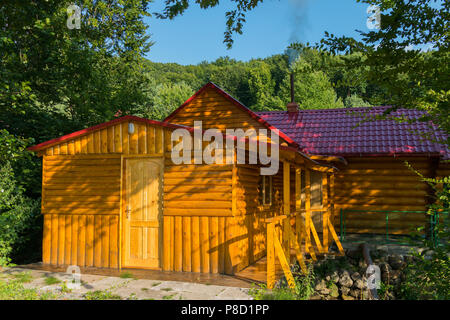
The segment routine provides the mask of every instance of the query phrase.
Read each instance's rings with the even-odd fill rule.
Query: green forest
[[[380,30],[364,34],[361,41],[326,33],[321,42],[315,45],[295,43],[290,46],[298,53],[298,58],[290,65],[288,55],[283,52],[266,58],[247,61],[237,61],[224,56],[214,61],[185,66],[174,63],[158,63],[147,60],[146,55],[154,44],[143,18],[151,16],[150,1],[133,0],[123,1],[96,1],[92,0],[64,1],[56,0],[12,1],[6,0],[0,8],[0,263],[39,261],[40,257],[42,218],[40,214],[41,160],[26,150],[28,146],[128,114],[159,120],[163,119],[207,82],[212,81],[252,110],[283,110],[289,100],[289,72],[295,73],[295,98],[302,109],[337,108],[350,108],[363,106],[390,105],[394,107],[418,108],[429,111],[428,120],[432,119],[448,132],[449,124],[448,108],[449,80],[448,2],[436,10],[428,1],[406,1],[368,0],[363,2],[380,5],[385,23]],[[242,32],[242,16],[261,2],[240,0],[234,13],[225,13],[228,17],[224,42],[231,47],[233,37]],[[191,1],[166,1],[167,7],[159,18],[173,19],[184,11]],[[67,28],[68,13],[67,7],[73,2],[82,8],[80,29]],[[217,1],[203,0],[199,2],[206,10],[217,5]],[[425,52],[420,46],[432,43],[431,49]],[[222,39],[213,39],[219,46]]]

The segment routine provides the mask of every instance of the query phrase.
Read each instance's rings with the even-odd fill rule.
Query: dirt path
[[[189,282],[173,281],[166,281],[143,279],[135,279],[131,273],[124,273],[119,277],[83,274],[81,276],[81,283],[79,288],[70,289],[67,286],[73,279],[71,275],[61,272],[52,272],[43,270],[39,270],[20,268],[10,268],[0,271],[0,281],[6,282],[11,281],[19,282],[26,289],[31,289],[45,296],[50,296],[50,299],[122,299],[132,299],[169,300],[173,299],[206,300],[238,299],[243,300],[252,299],[248,294],[248,288],[244,288],[201,284]]]

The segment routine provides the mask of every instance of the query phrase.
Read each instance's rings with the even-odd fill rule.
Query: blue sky
[[[243,35],[234,35],[235,42],[231,50],[227,50],[223,40],[223,34],[225,30],[225,12],[231,8],[230,1],[221,1],[220,5],[212,9],[202,10],[194,3],[184,14],[172,20],[161,20],[151,17],[146,19],[152,39],[155,43],[147,55],[148,59],[157,62],[174,62],[185,65],[190,64],[196,64],[202,61],[212,61],[222,56],[229,56],[234,59],[246,61],[252,58],[261,58],[283,52],[288,45],[294,40],[313,43],[317,42],[322,38],[325,31],[338,35],[358,36],[356,30],[368,31],[366,24],[367,16],[367,5],[359,3],[354,0],[266,0],[254,10],[248,13]],[[150,12],[160,12],[164,6],[164,0],[156,0],[150,7]]]

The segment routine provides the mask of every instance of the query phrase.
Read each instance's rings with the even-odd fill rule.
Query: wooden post
[[[270,290],[274,287],[275,283],[275,254],[274,241],[275,225],[272,221],[267,224],[267,242],[266,246],[267,254],[267,286]]]
[[[329,219],[332,224],[334,224],[335,219],[334,204],[334,195],[335,181],[335,177],[332,173],[329,178],[330,188],[329,200],[330,206],[330,214]]]
[[[287,162],[283,162],[283,194],[284,202],[283,200],[284,208],[284,212],[283,212],[286,217],[283,222],[283,249],[287,259],[289,263],[290,261],[290,204],[290,164]]]
[[[295,172],[295,194],[296,204],[295,221],[296,219],[295,226],[295,231],[296,239],[300,247],[301,247],[302,243],[303,227],[303,223],[301,213],[301,204],[302,206],[301,199],[301,169],[296,167]]]
[[[323,239],[323,246],[324,252],[328,252],[329,242],[328,224],[330,211],[329,205],[328,192],[328,177],[327,173],[322,173],[322,206],[323,214],[322,219],[323,227],[322,231]]]
[[[310,252],[311,240],[311,232],[310,227],[311,217],[311,213],[310,209],[311,205],[311,198],[310,177],[310,170],[306,168],[305,173],[305,229],[306,233],[305,242],[305,248],[307,252]]]

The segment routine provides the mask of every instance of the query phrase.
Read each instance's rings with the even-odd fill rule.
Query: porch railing
[[[276,280],[276,258],[278,258],[287,281],[290,288],[295,290],[296,284],[290,268],[291,260],[291,248],[294,249],[295,256],[304,274],[308,272],[305,261],[304,252],[308,253],[313,261],[317,260],[316,253],[311,240],[311,234],[316,246],[318,254],[327,253],[329,247],[328,232],[329,232],[339,248],[340,254],[345,254],[337,234],[330,220],[329,215],[324,215],[323,227],[326,232],[322,232],[323,240],[321,241],[311,218],[311,210],[309,210],[309,215],[307,211],[304,219],[299,211],[291,215],[281,215],[266,219],[267,227],[267,285],[269,289],[274,287]],[[293,221],[295,226],[291,226]]]

